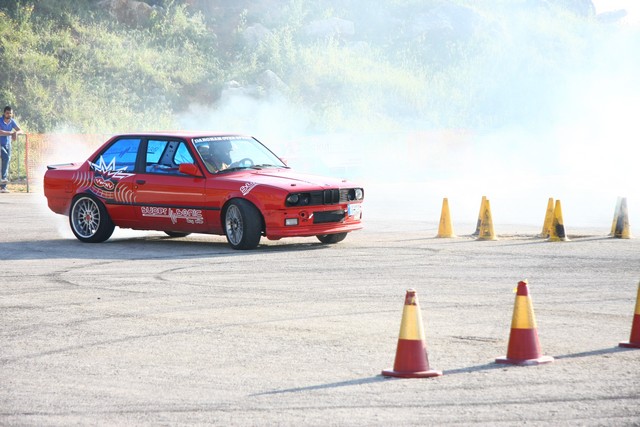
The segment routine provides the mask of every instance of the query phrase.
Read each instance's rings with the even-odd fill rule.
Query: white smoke
[[[75,163],[80,164],[87,160],[92,153],[97,149],[102,142],[106,142],[108,136],[104,134],[104,141],[99,137],[89,137],[78,132],[73,127],[65,126],[59,128],[54,132],[46,135],[46,139],[38,152],[41,156],[36,161],[32,172],[35,176],[30,176],[30,181],[35,182],[35,188],[31,187],[30,191],[36,193],[39,198],[39,209],[51,219],[60,237],[65,238],[74,238],[73,234],[70,229],[68,217],[55,214],[48,208],[47,201],[44,196],[42,183],[48,165]]]
[[[438,222],[442,197],[448,197],[454,222],[474,225],[482,195],[491,199],[493,216],[499,233],[500,224],[542,225],[548,197],[562,200],[566,227],[597,227],[608,232],[618,195],[628,197],[632,224],[640,224],[640,192],[636,184],[640,181],[637,143],[638,127],[632,116],[639,106],[637,94],[631,93],[620,82],[614,87],[603,86],[600,77],[592,76],[595,80],[576,82],[576,86],[558,109],[569,108],[566,118],[554,127],[537,132],[514,128],[507,128],[483,134],[463,131],[443,131],[425,132],[410,130],[394,133],[312,133],[306,130],[308,114],[282,98],[272,101],[244,96],[228,96],[225,103],[217,108],[193,106],[188,114],[179,118],[183,128],[246,133],[260,139],[278,155],[288,159],[290,166],[301,172],[332,175],[362,182],[366,188],[368,217]],[[584,92],[585,86],[593,89]]]
[[[533,113],[533,117],[520,123],[522,112],[509,122],[480,129],[432,129],[428,123],[398,124],[398,132],[379,132],[374,129],[326,133],[310,130],[310,112],[280,96],[257,96],[239,88],[227,89],[216,106],[194,106],[178,119],[183,128],[248,133],[262,141],[299,171],[340,176],[359,181],[365,185],[367,217],[382,217],[399,220],[419,220],[437,224],[443,197],[448,197],[454,222],[474,225],[482,195],[490,198],[496,230],[500,233],[500,224],[520,224],[541,227],[549,197],[562,200],[565,223],[570,233],[573,227],[593,227],[608,233],[618,196],[627,196],[632,226],[640,223],[640,169],[638,165],[638,122],[635,117],[640,109],[640,55],[640,27],[636,25],[637,5],[620,1],[616,4],[596,0],[598,14],[616,7],[628,7],[627,17],[617,23],[579,25],[568,15],[561,19],[568,19],[576,30],[575,35],[559,28],[545,32],[544,23],[556,18],[553,10],[533,19],[527,13],[511,13],[508,6],[496,4],[494,14],[502,20],[496,27],[490,20],[485,29],[496,29],[506,41],[502,49],[484,68],[469,70],[489,90],[497,88],[495,106],[509,105]],[[563,55],[570,57],[550,59],[561,69],[548,68],[545,55]],[[530,61],[547,74],[538,77],[526,69]],[[516,70],[523,67],[526,78],[521,81]],[[448,106],[436,106],[446,116]],[[507,76],[515,81],[499,80]]]

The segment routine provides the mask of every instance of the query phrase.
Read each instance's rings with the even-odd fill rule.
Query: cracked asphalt
[[[608,224],[599,229],[569,229],[571,242],[550,243],[534,237],[540,226],[495,226],[501,240],[481,243],[465,235],[454,239],[435,239],[438,217],[428,221],[392,221],[365,208],[365,230],[353,233],[341,244],[325,246],[313,238],[266,241],[256,251],[232,251],[221,236],[196,235],[173,240],[162,233],[119,230],[103,244],[84,244],[73,238],[65,218],[47,211],[41,195],[12,193],[0,196],[0,426],[126,425],[435,425],[443,423],[501,425],[640,425],[640,351],[618,348],[619,341],[628,341],[640,276],[640,240],[608,239]],[[379,373],[393,365],[405,290],[416,288],[421,306],[431,367],[444,371],[443,377],[426,379],[387,379]],[[498,366],[493,360],[506,354],[516,283],[528,278],[543,352],[556,358],[553,364],[529,367]]]

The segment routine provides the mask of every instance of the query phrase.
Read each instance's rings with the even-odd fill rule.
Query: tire
[[[244,250],[253,249],[258,246],[262,232],[262,218],[260,213],[256,207],[248,201],[241,199],[232,199],[224,210],[223,219],[224,229],[229,245],[234,249]]]
[[[347,234],[348,233],[339,233],[335,234],[331,234],[319,235],[316,236],[320,242],[324,243],[325,244],[334,244],[342,241],[346,238]]]
[[[185,237],[191,234],[191,233],[174,232],[170,231],[165,231],[164,233],[169,237],[174,238],[178,238]]]
[[[78,240],[87,243],[98,243],[106,241],[113,233],[115,226],[108,214],[104,205],[94,197],[89,195],[80,195],[73,200],[71,207],[69,217],[70,226],[72,231]]]

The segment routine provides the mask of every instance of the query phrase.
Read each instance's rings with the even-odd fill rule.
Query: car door
[[[184,174],[179,171],[179,165],[183,163],[195,163],[194,158],[185,141],[160,138],[149,138],[143,147],[145,152],[143,165],[139,167],[139,172],[136,176],[134,189],[136,198],[137,212],[141,228],[179,232],[205,232],[207,228],[205,210],[205,179],[204,175],[196,177],[191,175]]]
[[[92,176],[90,191],[104,203],[113,222],[120,227],[126,227],[135,228],[138,220],[134,206],[135,200],[134,193],[135,169],[137,162],[138,154],[143,138],[124,136],[115,140],[110,144],[95,158],[89,162]]]

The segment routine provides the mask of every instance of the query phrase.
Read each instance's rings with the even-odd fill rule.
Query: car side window
[[[141,141],[139,138],[129,138],[127,139],[119,139],[109,146],[101,155],[95,164],[98,168],[105,170],[127,172],[133,173],[135,168],[138,151]]]
[[[191,155],[184,142],[165,140],[148,140],[147,144],[146,163],[146,172],[153,173],[179,175],[184,175],[179,172],[179,165],[182,163],[194,163],[193,155]]]
[[[159,163],[161,157],[164,152],[168,142],[166,141],[149,140],[147,147],[147,155],[146,159],[147,165],[151,164],[155,164]]]
[[[184,163],[195,163],[194,159],[184,142],[181,142],[176,151],[174,158],[174,163],[178,165]]]
[[[169,162],[165,161],[163,163],[163,155],[166,151],[169,141],[154,140],[150,140],[147,142],[146,163],[145,162],[146,172],[153,173],[169,173],[169,171],[172,166]]]

